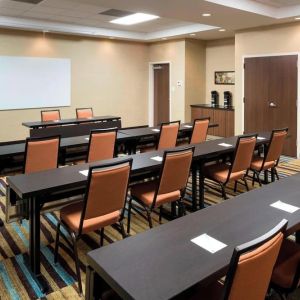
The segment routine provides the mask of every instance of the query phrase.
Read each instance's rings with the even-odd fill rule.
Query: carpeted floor
[[[72,253],[64,243],[60,249],[60,257],[59,262],[56,266],[53,261],[54,242],[57,219],[57,213],[46,213],[41,219],[41,271],[50,288],[46,295],[42,294],[32,278],[26,266],[25,261],[27,256],[28,242],[28,221],[23,221],[22,225],[16,222],[10,223],[0,228],[0,299],[53,299],[57,300],[64,299],[81,299],[78,295],[73,257]],[[99,236],[95,233],[84,236],[85,237],[79,243],[79,254],[81,262],[81,267],[83,283],[83,288],[85,288],[85,254],[89,251],[98,247]],[[300,171],[300,160],[296,160],[287,158],[283,158],[278,170],[281,178],[288,176]],[[132,216],[132,229],[131,234],[136,234],[149,229],[146,223],[140,216]],[[221,201],[219,193],[209,188],[205,194],[205,202],[210,205],[216,204]],[[0,178],[0,218],[5,219],[5,190],[1,184]],[[107,228],[106,233],[112,240],[118,240],[122,237],[114,230]],[[229,197],[234,196],[244,191],[244,187],[239,184],[237,193],[234,193],[232,185],[227,190]],[[300,291],[297,291],[288,298],[291,300],[300,299]],[[154,214],[154,226],[159,226],[158,221],[158,217]],[[189,198],[190,192],[190,183],[187,192],[187,199]],[[279,299],[276,295],[272,295],[271,300]],[[249,182],[250,188],[258,188],[256,183],[254,187]]]

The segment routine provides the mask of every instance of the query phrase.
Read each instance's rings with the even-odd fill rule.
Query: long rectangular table
[[[114,243],[90,252],[87,256],[86,299],[92,299],[101,289],[101,282],[103,281],[115,290],[122,299],[136,299],[143,300],[154,299],[161,300],[175,298],[199,283],[206,284],[220,278],[225,275],[235,246],[239,245],[260,236],[268,231],[283,219],[288,219],[287,235],[300,229],[300,210],[292,214],[269,206],[279,200],[300,207],[300,173],[266,186],[240,195],[222,203],[188,215],[129,238]],[[191,239],[205,233],[228,245],[218,252],[212,254],[191,242]]]
[[[27,122],[23,122],[22,125],[31,129],[34,129],[42,127],[50,127],[64,125],[78,124],[94,122],[102,122],[116,120],[120,120],[121,118],[117,116],[113,116],[107,115],[109,116],[96,116],[89,118],[78,118],[64,119],[52,121],[39,121]]]
[[[117,137],[117,143],[130,143],[129,149],[130,153],[134,153],[140,139],[146,137],[158,137],[159,133],[159,127],[146,127],[143,128],[119,129]],[[25,141],[19,141],[15,143],[8,143],[0,144],[0,162],[8,158],[21,155],[24,155],[25,149]],[[60,146],[61,152],[68,148],[72,148],[76,147],[87,146],[89,142],[89,135],[79,135],[77,136],[67,137],[61,138],[61,142]],[[181,124],[180,131],[182,133],[190,133],[192,130],[192,124],[188,123],[184,123],[186,124]],[[216,124],[209,124],[209,127],[214,127],[219,126]],[[0,173],[2,170],[1,165],[4,167],[5,165],[3,162],[0,166]]]
[[[78,172],[86,169],[91,165],[102,163],[100,162],[90,164],[83,164],[29,174],[24,174],[13,176],[7,178],[8,186],[8,193],[14,200],[17,196],[28,203],[28,213],[30,232],[29,254],[30,260],[30,268],[37,277],[40,278],[40,213],[42,204],[59,198],[60,195],[67,191],[72,191],[79,194],[83,192],[87,182],[87,177]],[[209,141],[195,145],[195,149],[193,159],[193,164],[201,164],[222,154],[229,154],[234,151],[237,137],[233,137]],[[154,151],[154,152],[132,155],[133,161],[131,176],[132,180],[138,175],[150,173],[154,171],[159,171],[161,167],[161,162],[151,159],[153,157],[163,155],[163,151]],[[270,133],[263,133],[259,135],[265,139],[258,140],[257,145],[269,143]],[[200,179],[198,187],[201,196],[204,194],[203,189],[203,183]],[[204,200],[202,196],[199,200],[200,209],[204,207]],[[193,192],[193,205],[197,206],[196,193]],[[229,147],[222,147],[219,143],[226,143],[230,145]],[[196,189],[196,181],[193,180],[193,191]],[[112,160],[102,161],[105,162],[118,160],[121,158],[116,158]],[[52,195],[56,196],[53,199]]]

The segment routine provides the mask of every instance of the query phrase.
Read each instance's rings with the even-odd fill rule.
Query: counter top
[[[216,109],[229,110],[234,110],[234,107],[232,106],[226,107],[223,105],[216,105],[214,106],[210,104],[193,104],[189,106],[193,107],[206,108]]]

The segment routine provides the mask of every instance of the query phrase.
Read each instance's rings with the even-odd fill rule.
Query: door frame
[[[245,104],[243,98],[244,100],[245,94],[245,79],[244,81],[245,74],[245,70],[244,66],[246,58],[265,57],[283,56],[296,55],[297,55],[298,58],[297,63],[297,97],[296,101],[297,111],[297,122],[296,126],[297,130],[296,144],[296,148],[297,158],[300,158],[299,148],[300,134],[300,117],[299,119],[300,113],[299,101],[300,87],[300,68],[299,70],[300,62],[299,63],[300,56],[300,52],[283,52],[279,53],[269,53],[263,54],[243,55],[242,58],[242,110],[242,132],[244,132],[245,126]]]
[[[172,104],[172,99],[171,94],[172,90],[171,85],[172,79],[171,81],[172,75],[171,69],[173,64],[169,61],[160,61],[156,62],[149,62],[149,78],[148,99],[148,125],[153,127],[154,123],[154,73],[153,66],[157,64],[168,64],[169,66],[169,119],[171,122],[172,118],[172,110],[171,112]]]

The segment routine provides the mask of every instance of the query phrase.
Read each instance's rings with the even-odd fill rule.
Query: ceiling
[[[164,39],[190,37],[201,39],[215,39],[233,37],[235,31],[255,27],[295,21],[294,17],[300,15],[300,0],[211,0],[79,0],[0,0],[0,27],[74,34],[135,40],[149,42]],[[116,17],[100,14],[110,9],[126,10],[133,13],[140,12],[158,15],[159,19],[135,25],[127,26],[109,23]],[[211,17],[203,17],[202,13],[210,13]],[[220,28],[227,29],[220,33]]]

